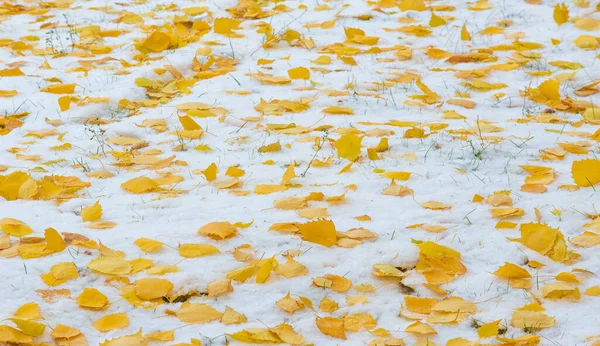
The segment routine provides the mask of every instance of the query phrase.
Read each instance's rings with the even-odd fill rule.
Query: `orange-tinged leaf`
[[[345,333],[344,326],[344,321],[340,319],[333,317],[316,317],[315,321],[318,328],[323,334],[336,338],[347,340]]]

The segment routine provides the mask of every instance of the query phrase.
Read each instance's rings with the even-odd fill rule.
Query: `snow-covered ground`
[[[598,201],[600,121],[599,95],[600,5],[591,0],[568,1],[562,6],[554,0],[502,1],[337,0],[325,1],[212,0],[10,1],[0,4],[0,316],[0,344],[115,345],[221,345],[247,342],[328,345],[600,345],[600,255],[600,228],[594,203]]]

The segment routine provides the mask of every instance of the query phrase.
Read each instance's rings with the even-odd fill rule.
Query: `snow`
[[[405,298],[396,281],[373,277],[372,265],[382,263],[411,268],[420,254],[412,240],[432,241],[459,251],[468,272],[442,287],[452,295],[476,303],[477,312],[459,324],[432,324],[438,334],[429,338],[441,346],[454,337],[478,340],[470,319],[486,322],[500,319],[508,328],[507,337],[523,335],[523,331],[509,326],[513,310],[534,301],[528,292],[514,288],[491,273],[507,261],[521,266],[534,274],[532,291],[556,322],[554,327],[540,331],[541,345],[587,345],[587,338],[598,334],[600,299],[583,294],[586,288],[600,284],[596,275],[582,282],[580,301],[542,299],[537,287],[554,281],[554,275],[580,268],[599,274],[600,259],[595,248],[568,247],[582,255],[572,266],[556,262],[508,238],[519,238],[519,229],[496,229],[487,204],[470,202],[476,193],[486,197],[499,190],[510,190],[515,207],[525,209],[525,216],[510,221],[519,223],[536,222],[534,207],[539,209],[543,222],[560,229],[566,239],[582,233],[582,228],[599,195],[591,187],[572,192],[559,189],[559,185],[572,183],[571,162],[600,153],[596,142],[587,156],[568,153],[562,161],[540,161],[540,150],[556,147],[557,143],[584,140],[561,132],[578,131],[593,133],[597,127],[589,122],[576,129],[570,124],[514,121],[542,113],[546,106],[520,97],[519,92],[553,77],[532,77],[525,72],[537,70],[530,65],[513,71],[492,71],[485,81],[508,84],[507,88],[487,92],[469,91],[476,108],[466,109],[448,104],[417,107],[403,104],[412,95],[421,93],[414,83],[399,84],[377,91],[379,98],[361,94],[397,73],[413,70],[420,74],[423,82],[444,100],[455,98],[455,90],[467,91],[452,71],[436,72],[433,68],[479,69],[488,64],[472,63],[452,65],[424,55],[429,45],[456,53],[515,41],[502,35],[484,36],[477,32],[499,20],[513,20],[505,34],[523,33],[523,41],[542,43],[540,66],[555,72],[575,72],[546,65],[554,59],[584,64],[571,81],[561,82],[561,95],[598,103],[598,94],[580,99],[572,91],[599,78],[596,50],[579,50],[572,41],[585,32],[568,23],[558,27],[552,19],[554,0],[535,5],[520,1],[490,1],[494,8],[479,12],[468,11],[469,3],[453,0],[431,3],[454,5],[456,11],[435,13],[457,17],[446,26],[434,28],[431,36],[417,37],[383,29],[401,27],[398,17],[410,17],[427,27],[431,11],[386,14],[373,11],[374,5],[361,0],[318,2],[332,7],[330,11],[313,11],[317,1],[283,1],[291,11],[241,23],[243,38],[229,38],[212,32],[185,47],[153,54],[164,58],[125,69],[129,74],[115,74],[122,69],[119,59],[132,62],[134,39],[148,35],[137,26],[113,22],[123,10],[141,15],[154,11],[156,18],[144,17],[145,25],[169,23],[176,12],[154,10],[171,2],[160,0],[112,2],[93,0],[74,2],[69,10],[50,8],[51,21],[78,26],[100,25],[103,30],[126,29],[130,32],[106,39],[105,45],[121,45],[108,54],[88,58],[47,56],[51,69],[39,69],[45,58],[27,52],[21,57],[6,47],[0,50],[0,67],[22,60],[25,76],[0,78],[0,89],[20,92],[12,98],[0,98],[0,110],[7,114],[29,111],[22,127],[0,137],[0,163],[9,167],[6,173],[43,166],[47,173],[31,172],[35,180],[49,174],[76,176],[93,184],[60,206],[52,201],[0,200],[0,218],[17,218],[32,228],[39,237],[47,227],[83,235],[127,254],[127,259],[150,258],[157,264],[177,264],[181,272],[159,276],[172,282],[177,292],[204,291],[209,282],[225,279],[226,273],[246,265],[233,259],[231,252],[244,243],[256,249],[255,259],[275,256],[282,265],[286,250],[302,250],[296,260],[308,268],[309,274],[289,279],[272,273],[266,284],[233,282],[234,292],[218,298],[194,297],[192,302],[204,302],[222,312],[227,305],[249,318],[246,324],[227,325],[217,322],[189,326],[164,311],[177,311],[180,304],[164,304],[153,310],[136,308],[119,296],[120,290],[106,283],[107,276],[91,272],[86,266],[99,252],[76,248],[37,259],[0,258],[4,282],[0,287],[0,319],[10,318],[18,307],[30,301],[38,303],[48,327],[61,323],[82,331],[90,346],[143,329],[144,333],[175,329],[175,343],[197,338],[210,345],[225,345],[225,336],[243,329],[272,327],[287,322],[313,345],[365,345],[375,338],[366,331],[347,333],[348,340],[334,339],[319,332],[314,317],[330,315],[317,310],[322,297],[332,298],[341,306],[332,316],[369,312],[378,324],[411,346],[418,338],[402,331],[414,321],[398,317]],[[188,164],[166,169],[185,178],[176,188],[189,191],[174,198],[156,199],[159,194],[131,194],[120,188],[122,183],[138,176],[159,177],[155,171],[115,167],[112,155],[89,158],[103,146],[90,133],[102,128],[106,139],[121,136],[137,137],[151,144],[147,149],[162,149],[161,159],[172,155]],[[268,230],[277,222],[308,222],[293,211],[273,209],[272,201],[289,196],[305,196],[318,191],[329,197],[346,193],[343,203],[310,202],[310,206],[327,208],[338,232],[363,226],[379,236],[354,248],[326,247],[302,241],[300,237]],[[159,76],[152,70],[170,64],[186,76],[193,74],[191,62],[197,49],[214,39],[223,44],[210,46],[215,56],[234,56],[238,63],[234,72],[198,82],[187,93],[156,107],[143,107],[138,115],[127,117],[118,108],[119,99],[139,100],[145,98],[145,90],[134,83],[135,78],[169,81],[169,72]],[[265,131],[266,123],[292,124],[299,126],[332,125],[328,138],[340,138],[335,129],[353,127],[365,131],[376,128],[394,131],[389,137],[390,148],[378,162],[367,159],[365,148],[376,147],[380,137],[364,137],[362,158],[348,173],[337,174],[349,161],[337,158],[335,148],[327,142],[316,155],[316,159],[334,158],[330,167],[311,167],[300,177],[315,154],[313,141],[297,141],[308,136],[323,137],[322,131],[292,136]],[[332,54],[332,65],[312,64],[322,46],[345,41],[344,27],[362,28],[368,36],[380,36],[379,47],[405,45],[414,50],[411,60],[398,61],[391,52],[355,55],[356,66],[346,65]],[[241,189],[253,190],[257,184],[279,184],[287,166],[296,162],[297,187],[273,194],[238,196],[219,189],[194,172],[215,162],[221,179],[227,167],[237,165],[246,171]],[[205,131],[201,139],[187,140],[188,151],[173,151],[178,142],[172,132],[181,127],[175,106],[187,102],[203,102],[230,111],[222,123],[216,117],[194,118]],[[0,18],[0,37],[15,40],[27,35],[39,35],[38,49],[47,46],[55,33],[39,28],[35,15],[22,14]],[[316,47],[310,51],[280,42],[275,49],[262,49],[263,37],[252,24],[263,19],[277,31],[289,28],[313,39]],[[108,97],[111,102],[78,106],[60,112],[55,94],[39,92],[53,76],[65,83],[77,83],[75,94],[84,97]],[[342,275],[354,284],[370,283],[378,289],[366,295],[368,303],[351,306],[344,299],[362,294],[352,289],[342,294],[310,285],[313,278],[327,274]],[[240,120],[258,114],[254,107],[262,100],[310,98],[316,98],[305,112],[266,117],[257,123]],[[289,85],[265,85],[246,74],[259,71],[286,78],[288,69],[300,66],[332,69],[331,74],[310,71],[315,90],[294,90],[312,85],[309,81],[295,80]],[[519,191],[526,175],[519,166],[527,164],[552,167],[558,175],[543,195]],[[217,241],[196,235],[197,228],[212,221],[248,222],[254,223],[229,240]],[[390,182],[372,171],[376,169],[413,172],[408,182],[396,182],[414,189],[414,198],[381,195]],[[38,276],[59,262],[75,262],[81,276],[56,287],[47,287]],[[412,121],[425,124],[445,123],[450,126],[425,138],[402,138],[406,128],[383,125],[389,120]],[[493,122],[503,132],[483,134],[505,138],[497,143],[472,135],[467,141],[454,138],[447,131],[475,127],[478,120]],[[115,222],[117,227],[105,230],[87,229],[77,212],[98,200],[103,207],[103,220]],[[85,287],[97,287],[111,302],[106,311],[80,309],[75,299]],[[29,131],[53,128],[44,118],[63,121],[57,129],[73,147],[67,151],[52,151],[48,147],[63,144],[54,136],[39,139],[24,137]],[[91,324],[108,313],[126,312],[131,322],[128,327],[101,334]],[[205,243],[219,247],[221,254],[185,260],[175,248],[182,243]],[[311,298],[316,310],[304,309],[289,315],[274,304],[288,293]],[[231,0],[197,2],[180,0],[173,2],[179,7],[208,6],[213,18],[230,16],[225,10],[238,4]],[[118,59],[88,73],[68,72],[82,60],[106,57]],[[440,298],[421,285],[427,281],[414,271],[402,282],[416,289],[415,296]],[[158,253],[146,254],[132,243],[141,236],[167,243]],[[83,158],[93,172],[104,168],[116,174],[110,179],[92,179],[72,164]],[[41,289],[70,289],[70,297],[46,303],[35,291]],[[169,130],[162,133],[136,126],[149,119],[166,119]],[[353,108],[354,116],[324,115],[320,110],[333,105]],[[320,89],[344,90],[351,82],[357,90],[348,96],[327,97]],[[407,226],[422,223],[446,226],[447,230],[438,234]],[[429,210],[418,205],[431,200],[453,205],[450,210]],[[331,20],[339,14],[333,29],[307,29],[303,25]],[[9,149],[26,148],[22,154],[42,156],[37,162],[19,160]],[[589,15],[593,9],[568,4],[571,17]],[[280,152],[258,153],[258,147],[279,141],[283,148]],[[466,117],[465,121],[442,119],[442,110],[455,110]],[[118,121],[101,126],[84,124],[84,116]],[[460,29],[465,22],[474,41],[460,41]],[[513,51],[495,51],[499,64],[509,60]],[[269,70],[256,65],[258,59],[276,59]],[[582,115],[558,112],[568,122],[580,121]],[[57,30],[68,52],[68,27]],[[538,271],[524,265],[531,259],[546,265]],[[353,17],[367,12],[374,16],[367,22]],[[210,152],[192,150],[200,143],[212,147]],[[150,276],[143,271],[129,276],[130,281]],[[40,163],[60,159],[67,161],[46,167]],[[367,214],[373,221],[361,222],[353,217]],[[52,342],[49,328],[39,341]],[[498,103],[491,96],[496,92],[506,92]],[[250,91],[249,95],[229,94],[227,90]],[[550,43],[551,37],[562,41],[557,47]],[[550,212],[555,208],[563,212],[560,218]],[[390,62],[377,62],[377,58],[395,58]],[[109,5],[112,10],[90,10]],[[373,126],[358,123],[366,121],[380,123]],[[260,164],[272,158],[276,165]],[[356,191],[345,187],[355,183]]]

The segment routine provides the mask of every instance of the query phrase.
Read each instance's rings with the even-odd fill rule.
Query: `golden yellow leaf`
[[[37,337],[43,334],[45,330],[46,325],[39,322],[32,321],[24,319],[14,318],[7,318],[12,322],[25,334],[33,337]],[[0,341],[3,339],[0,335]]]
[[[330,106],[322,110],[323,113],[330,114],[341,115],[339,114],[346,115],[353,115],[354,113],[352,108],[346,107],[332,106]]]
[[[95,288],[84,288],[81,294],[77,297],[77,301],[78,305],[84,308],[96,310],[102,309],[107,307],[108,303],[107,297]]]
[[[221,296],[231,292],[233,292],[233,287],[231,284],[231,280],[227,279],[225,280],[219,280],[211,282],[207,285],[207,289],[208,297]]]
[[[19,237],[23,237],[32,233],[34,233],[32,229],[20,220],[9,218],[4,218],[0,220],[0,229],[7,234],[12,236]]]
[[[330,220],[318,220],[302,224],[299,224],[298,227],[303,239],[306,241],[316,243],[328,247],[330,247],[336,243],[337,239],[335,227],[334,223]]]
[[[431,12],[431,16],[429,22],[429,26],[434,27],[442,26],[448,23],[446,21],[443,17],[438,16],[433,12]]]
[[[521,267],[511,263],[505,261],[505,264],[499,267],[494,273],[494,275],[504,278],[509,279],[525,279],[533,277],[528,271]]]
[[[40,90],[40,91],[45,92],[56,94],[71,94],[73,93],[76,86],[76,85],[77,84],[74,83],[70,84],[53,84],[41,89]]]
[[[22,319],[30,320],[41,319],[42,317],[40,311],[39,305],[38,304],[33,302],[29,302],[24,304],[18,308],[14,314],[14,317]]]
[[[117,313],[113,314],[110,314],[103,317],[94,322],[92,326],[99,331],[104,333],[112,330],[126,328],[129,324],[129,320],[126,313]]]
[[[133,242],[136,245],[142,250],[149,253],[157,251],[162,247],[163,243],[152,239],[146,238],[140,238]]]
[[[176,315],[182,322],[196,324],[207,323],[221,318],[224,315],[213,308],[205,304],[193,303],[187,301],[182,304],[179,310]]]
[[[81,216],[83,221],[86,222],[93,221],[97,221],[101,219],[102,215],[102,208],[98,201],[96,201],[93,205],[85,207],[81,210]]]
[[[164,279],[150,278],[144,278],[136,280],[135,285],[135,292],[136,296],[143,300],[147,301],[167,296],[170,293],[174,286],[170,281]]]
[[[218,249],[212,245],[206,244],[181,244],[179,247],[179,252],[180,256],[188,258],[192,258],[205,256],[221,252]]]
[[[158,183],[152,179],[147,177],[140,177],[134,178],[125,182],[121,184],[121,188],[127,191],[134,193],[145,193],[154,191],[159,187]]]
[[[430,325],[417,321],[406,327],[405,332],[421,335],[430,335],[437,334],[437,332]]]
[[[231,223],[227,222],[211,222],[199,228],[197,232],[199,235],[203,235],[211,238],[217,240],[223,240],[237,235],[237,231],[235,227]]]
[[[298,79],[309,80],[310,78],[310,71],[306,68],[301,66],[299,67],[293,68],[287,71],[290,78],[291,79]]]
[[[170,330],[168,331],[157,332],[149,333],[144,335],[144,338],[153,341],[173,341],[174,339],[174,330]]]
[[[571,170],[572,176],[574,180],[576,185],[585,187],[592,186],[600,182],[600,160],[596,159],[587,159],[573,162]]]
[[[337,155],[341,158],[345,158],[351,161],[356,161],[360,154],[361,144],[363,137],[360,137],[354,134],[347,134],[342,136],[335,142],[335,146],[337,150]]]
[[[231,307],[227,306],[226,307],[222,317],[221,318],[221,323],[226,324],[224,325],[234,324],[238,324],[247,322],[247,320],[246,316],[234,310]]]
[[[464,23],[461,29],[461,40],[464,41],[468,41],[472,40],[472,38],[466,27],[466,23],[465,25]]]
[[[563,3],[557,4],[559,3],[557,3],[554,8],[553,17],[555,22],[560,26],[569,20],[569,11],[565,4]]]
[[[109,275],[127,275],[131,272],[131,267],[130,263],[122,258],[118,257],[101,257],[94,259],[88,264],[88,268],[96,272]]]
[[[333,317],[320,317],[316,316],[315,322],[319,330],[324,334],[332,337],[347,340],[345,333],[344,326],[344,321],[340,319]]]

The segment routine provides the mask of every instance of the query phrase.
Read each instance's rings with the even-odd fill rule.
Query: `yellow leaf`
[[[187,301],[182,304],[179,310],[176,315],[182,322],[196,324],[207,323],[221,318],[224,315],[213,308],[205,304],[193,303]]]
[[[56,94],[72,94],[76,86],[75,82],[71,84],[53,84],[47,87],[40,89],[40,91],[45,92]]]
[[[279,308],[287,312],[287,313],[292,314],[296,311],[304,308],[304,304],[300,301],[294,299],[290,297],[290,293],[288,292],[286,296],[277,301],[276,304]]]
[[[292,345],[299,345],[304,344],[305,338],[299,334],[295,332],[292,326],[288,324],[281,324],[269,329],[273,333],[277,335],[283,342]]]
[[[97,310],[98,309],[102,309],[106,307],[108,303],[107,297],[95,288],[84,288],[81,294],[77,297],[77,301],[78,305],[84,308]]]
[[[157,189],[159,185],[153,179],[143,176],[141,177],[134,178],[125,182],[121,184],[121,188],[127,191],[134,193],[142,193],[151,192]]]
[[[59,107],[61,111],[62,112],[63,112],[69,109],[71,104],[71,97],[69,96],[63,96],[58,99],[58,101]]]
[[[291,79],[298,79],[309,80],[310,78],[310,71],[306,68],[301,66],[299,67],[293,68],[287,71],[290,78]]]
[[[306,241],[316,243],[328,247],[330,247],[336,243],[337,239],[335,227],[334,223],[330,220],[318,220],[298,225],[302,238]]]
[[[85,222],[92,221],[97,221],[101,219],[102,215],[102,208],[98,201],[96,201],[96,203],[90,206],[82,208],[81,215],[83,221]]]
[[[151,52],[158,53],[168,49],[171,44],[171,40],[170,36],[165,33],[158,31],[154,31],[143,41],[142,46]]]
[[[168,330],[170,331],[166,331],[150,333],[144,335],[144,338],[153,341],[173,341],[174,339],[174,330]]]
[[[0,89],[0,97],[10,97],[14,96],[18,94],[18,91],[16,90],[4,90]]]
[[[398,277],[403,278],[401,277],[407,276],[404,273],[395,267],[389,264],[374,264],[373,267],[373,273],[375,276],[384,277]]]
[[[556,101],[556,100],[560,100],[560,96],[559,91],[560,84],[557,80],[551,79],[545,81],[539,85],[538,89],[540,92],[546,99]]]
[[[231,280],[227,279],[228,280],[219,280],[211,282],[207,285],[207,289],[208,297],[210,297],[221,296],[234,291],[233,287],[231,284]]]
[[[284,277],[289,278],[300,276],[308,274],[308,270],[305,266],[298,262],[294,260],[294,258],[288,255],[286,264],[279,265],[275,269],[275,273]]]
[[[353,109],[348,107],[330,106],[326,108],[321,112],[328,114],[335,114],[352,115],[354,114]]]
[[[281,185],[288,185],[290,182],[292,178],[296,177],[295,173],[294,164],[291,164],[286,170],[283,175]]]
[[[477,328],[477,333],[480,338],[487,338],[492,337],[498,335],[499,331],[499,325],[501,321],[502,320],[498,320],[496,321],[490,322],[483,325]]]
[[[136,280],[135,285],[135,292],[136,296],[143,300],[147,301],[159,298],[166,296],[170,293],[174,286],[170,281],[164,279],[150,278],[144,278]]]
[[[560,26],[569,20],[569,11],[565,4],[564,3],[560,3],[555,5],[553,15],[554,21]]]
[[[461,29],[461,40],[464,41],[468,41],[472,40],[472,38],[466,27],[466,23],[465,25],[464,23]]]
[[[29,302],[19,307],[14,314],[14,317],[22,319],[30,320],[41,319],[42,317],[40,311],[39,305],[33,302]]]
[[[447,24],[446,20],[444,18],[437,16],[433,11],[431,14],[431,17],[429,21],[429,26],[434,27],[442,26],[443,25]]]
[[[589,296],[599,296],[600,294],[600,286],[593,286],[586,289],[585,294]]]
[[[421,205],[421,206],[427,209],[436,210],[444,210],[451,209],[452,207],[452,205],[445,204],[440,202],[430,201],[422,204]]]
[[[344,325],[344,321],[340,319],[333,317],[316,317],[315,321],[318,328],[322,333],[329,336],[346,340],[347,339],[345,334]]]
[[[187,116],[179,116],[178,118],[184,130],[189,131],[193,131],[202,130],[202,129],[199,124],[196,123],[191,117]]]
[[[192,258],[210,255],[221,252],[215,247],[211,245],[207,244],[181,244],[179,248],[179,252],[180,256],[188,258]]]
[[[163,243],[152,239],[146,238],[140,238],[133,242],[136,245],[142,250],[149,253],[154,252],[158,250],[162,247]]]
[[[54,228],[51,228],[46,229],[44,234],[46,241],[45,250],[52,252],[59,252],[64,250],[67,246],[63,239]]]
[[[217,175],[217,167],[215,163],[211,163],[205,170],[202,170],[202,172],[205,177],[209,182],[215,180]]]
[[[521,329],[526,328],[530,329],[534,331],[552,327],[555,323],[555,319],[547,315],[540,311],[520,310],[514,312],[512,316],[511,323],[513,327]]]
[[[301,197],[286,197],[281,199],[273,201],[273,206],[278,209],[287,210],[294,210],[306,207],[307,206],[307,202],[305,198]]]
[[[222,323],[226,325],[233,324],[238,324],[247,322],[247,320],[246,316],[234,310],[230,307],[226,306],[225,310],[221,319],[221,323]]]
[[[274,143],[273,143],[259,147],[258,151],[259,153],[272,152],[280,151],[281,149],[281,145],[279,141]]]
[[[424,11],[426,10],[426,6],[423,0],[401,0],[400,4],[399,5],[399,9],[404,12],[409,10],[416,11]]]
[[[112,330],[124,328],[129,325],[129,320],[126,313],[117,313],[113,314],[107,315],[99,319],[92,324],[93,327],[99,331],[104,333]]]
[[[563,234],[556,228],[553,228],[541,223],[520,224],[521,238],[517,240],[527,247],[558,262],[563,262],[567,257],[567,248],[565,243]]]
[[[284,191],[288,189],[288,187],[284,185],[268,184],[257,184],[254,190],[255,193],[260,195],[265,194],[269,194]]]
[[[231,18],[216,18],[214,22],[214,32],[218,34],[222,34],[227,35],[236,34],[232,31],[239,28],[239,26],[242,22],[243,21]]]
[[[580,300],[580,294],[579,289],[575,285],[564,282],[555,282],[541,287],[540,292],[543,297],[549,299],[559,299],[568,298],[576,300]]]
[[[514,264],[505,261],[505,264],[499,267],[494,273],[494,275],[504,278],[509,279],[524,279],[531,278],[531,274],[523,268]]]
[[[600,182],[600,160],[596,159],[587,159],[573,162],[571,171],[573,179],[578,186],[588,187],[593,186]]]
[[[14,68],[4,69],[0,70],[0,77],[10,77],[21,76],[26,75],[19,69],[21,68],[18,67]]]
[[[203,235],[212,238],[216,240],[223,240],[237,235],[237,231],[235,227],[231,223],[227,222],[211,222],[201,227],[197,232],[199,235]]]
[[[127,275],[131,272],[131,267],[130,263],[122,258],[118,257],[101,257],[94,259],[88,264],[88,268],[96,272],[109,275]]]
[[[44,324],[24,319],[14,318],[7,318],[11,321],[25,334],[33,337],[37,337],[43,334],[46,326]],[[2,341],[2,337],[0,335],[0,341]]]
[[[17,237],[23,237],[34,232],[30,227],[21,221],[16,219],[8,218],[0,219],[0,229],[7,234]]]
[[[341,158],[345,158],[351,161],[356,161],[359,156],[361,147],[361,143],[363,138],[353,134],[347,134],[342,136],[335,142],[335,146],[337,150],[337,155]]]
[[[7,343],[7,344],[11,343],[18,344],[31,344],[33,341],[32,337],[12,327],[4,325],[0,325],[0,342]]]
[[[405,332],[421,335],[430,335],[437,334],[437,332],[430,325],[417,321],[412,324],[406,327]]]

